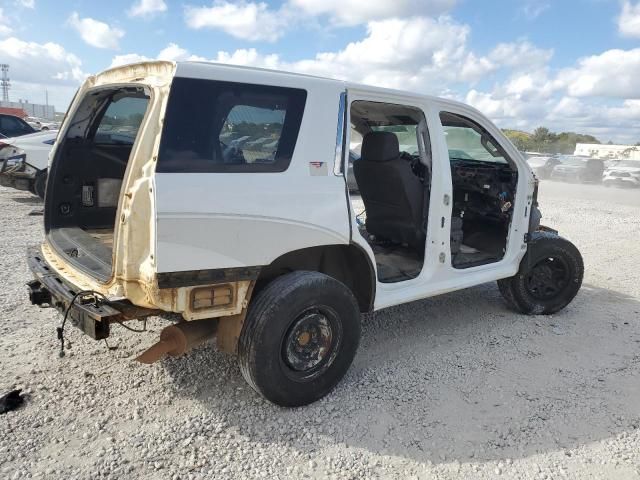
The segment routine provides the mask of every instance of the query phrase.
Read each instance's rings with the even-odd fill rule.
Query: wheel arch
[[[310,247],[289,252],[277,258],[270,264],[262,268],[256,284],[256,293],[272,280],[282,275],[295,271],[305,270],[318,272],[329,276],[343,283],[349,288],[356,298],[361,312],[366,313],[373,311],[376,289],[376,277],[375,270],[369,257],[363,249],[353,243],[349,245],[330,245]]]

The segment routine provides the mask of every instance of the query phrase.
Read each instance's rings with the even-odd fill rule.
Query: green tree
[[[531,150],[531,136],[529,133],[520,131],[519,130],[503,129],[503,132],[520,151],[526,151]]]

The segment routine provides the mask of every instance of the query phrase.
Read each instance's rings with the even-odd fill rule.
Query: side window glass
[[[101,119],[96,131],[94,139],[96,144],[122,144],[133,145],[141,123],[144,117],[149,99],[148,97],[130,96],[132,97],[122,97],[109,103],[104,114]]]
[[[16,119],[10,116],[5,116],[7,117],[2,117],[2,129],[6,132],[9,137],[17,134],[21,133],[20,124]]]
[[[25,122],[21,122],[17,121],[19,130],[23,132],[24,133],[30,133],[34,130],[29,126],[29,124]]]
[[[165,117],[160,148],[157,171],[161,173],[248,172],[281,172],[287,169],[293,155],[305,107],[307,92],[301,89],[177,77],[173,81]]]
[[[285,119],[286,110],[280,109],[270,109],[247,105],[236,105],[231,109],[224,122],[219,138],[224,163],[231,164],[256,163],[270,164],[274,163],[280,140]]]
[[[442,111],[440,115],[441,122],[444,130],[449,153],[450,160],[454,161],[459,160],[463,160],[496,163],[508,163],[506,156],[495,139],[479,125],[471,120],[459,115]]]

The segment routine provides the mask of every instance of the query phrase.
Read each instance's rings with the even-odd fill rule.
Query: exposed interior
[[[59,253],[67,256],[72,263],[101,281],[109,280],[112,273],[113,241],[117,210],[120,192],[134,142],[148,106],[149,96],[145,88],[133,85],[96,89],[87,93],[71,120],[65,137],[57,149],[49,174],[48,188],[45,209],[45,228],[50,243]]]
[[[421,110],[406,106],[356,100],[351,106],[351,130],[347,182],[360,233],[373,249],[380,283],[391,283],[409,280],[417,277],[423,269],[428,218],[432,159],[426,122]],[[441,118],[447,144],[451,169],[453,198],[450,239],[452,267],[462,269],[498,262],[503,258],[506,250],[518,179],[517,168],[494,138],[478,124],[460,115],[443,112]]]
[[[359,231],[374,251],[379,282],[390,283],[416,278],[423,269],[431,174],[431,155],[425,119],[421,110],[400,105],[363,101],[355,101],[351,107],[351,134],[349,178],[352,205],[356,211]]]
[[[444,112],[440,115],[449,152],[453,187],[453,209],[451,223],[451,243],[452,265],[456,268],[466,268],[493,263],[502,259],[505,253],[517,187],[517,168],[492,136],[476,123],[460,115]]]

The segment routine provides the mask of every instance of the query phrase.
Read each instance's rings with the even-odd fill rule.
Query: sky
[[[556,131],[570,131],[593,134],[602,141],[640,142],[640,0],[262,0],[0,0],[0,63],[10,64],[11,100],[26,99],[35,103],[45,103],[45,90],[58,111],[64,111],[84,78],[113,66],[149,59],[214,61],[314,74],[456,99],[475,106],[502,127],[531,131],[541,125]]]

